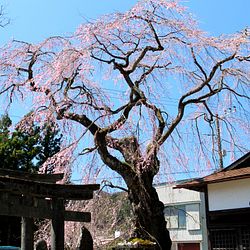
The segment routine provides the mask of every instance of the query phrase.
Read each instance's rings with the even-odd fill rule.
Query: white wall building
[[[165,207],[165,216],[170,234],[173,243],[172,250],[207,250],[207,238],[205,209],[204,194],[199,192],[194,191],[185,189],[173,189],[176,183],[170,184],[162,184],[155,187],[159,196],[160,200],[164,203]]]
[[[191,191],[196,190],[205,194],[206,217],[207,229],[209,233],[209,242],[208,240],[209,249],[214,250],[250,250],[250,151],[239,159],[231,164],[231,165],[205,177],[176,185],[179,188],[185,188]]]

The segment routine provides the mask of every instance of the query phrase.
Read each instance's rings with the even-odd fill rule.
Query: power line
[[[181,171],[165,173],[160,173],[155,176],[159,176],[157,177],[161,176],[167,176],[182,175],[187,174],[202,173],[214,171],[218,170],[215,168],[211,168],[209,169],[194,170],[186,171]],[[106,177],[106,178],[106,179],[112,180],[119,179],[123,180],[121,176],[117,176],[113,177]],[[81,179],[76,179],[70,180],[74,182],[78,182],[82,181],[82,177]],[[105,178],[105,177],[104,177],[98,177],[93,179],[97,180],[101,180],[105,179]]]

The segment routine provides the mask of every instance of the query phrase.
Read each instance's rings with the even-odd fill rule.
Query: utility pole
[[[219,163],[219,168],[222,169],[223,169],[223,155],[221,141],[221,132],[220,130],[219,117],[217,113],[215,117],[215,122],[217,133],[217,143],[218,147]]]
[[[229,115],[235,112],[236,112],[236,106],[231,107],[233,108],[227,108],[229,109],[225,110],[224,111],[225,114],[219,117],[219,116],[217,113],[215,116],[215,123],[217,135],[217,144],[219,160],[219,169],[223,169],[223,161],[224,153],[222,149],[222,144],[221,135],[220,124],[219,120],[224,118]]]

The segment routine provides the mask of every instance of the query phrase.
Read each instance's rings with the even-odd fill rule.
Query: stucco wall
[[[185,189],[173,189],[173,186],[171,185],[161,185],[156,187],[157,192],[160,200],[165,204],[184,203],[194,202],[199,201],[199,203],[201,199],[200,197],[200,193],[198,192]]]
[[[244,179],[240,180],[236,180],[218,183],[208,185],[208,194],[209,210],[212,211],[228,209],[243,208],[245,208],[250,207],[250,179]]]
[[[186,209],[186,228],[169,228],[169,230],[172,241],[177,243],[184,242],[188,243],[193,242],[201,243],[201,250],[206,250],[207,246],[206,229],[204,199],[204,194],[198,192],[185,189],[173,189],[173,185],[166,184],[162,185],[156,186],[156,189],[159,196],[159,199],[163,202],[165,206],[172,206],[185,205]]]

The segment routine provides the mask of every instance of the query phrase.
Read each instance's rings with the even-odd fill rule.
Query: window
[[[171,206],[165,207],[164,211],[165,215],[165,219],[167,223],[167,228],[171,229],[180,228],[186,229],[186,209],[185,205],[178,205],[176,206]]]
[[[200,212],[200,204],[188,204],[186,205],[187,219],[187,229],[190,230],[199,230],[201,229]]]
[[[226,228],[228,229],[224,229],[212,230],[210,232],[210,236],[212,248],[212,250],[222,250],[226,249],[229,250],[235,250],[239,249],[250,250],[250,229],[248,228]]]
[[[178,211],[178,228],[186,228],[186,210],[185,206],[179,206],[177,207]]]
[[[217,231],[211,231],[211,239],[212,249],[215,250],[225,250],[223,249],[232,250],[236,250],[237,248],[237,235],[236,231],[232,230],[219,230]]]

